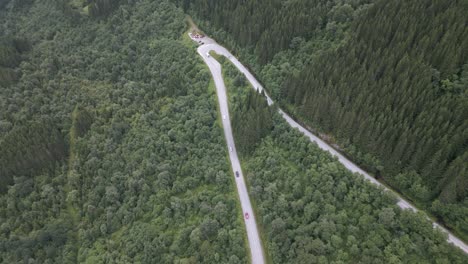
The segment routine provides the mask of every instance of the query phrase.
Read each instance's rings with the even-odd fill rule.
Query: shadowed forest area
[[[202,29],[231,49],[255,71],[275,100],[298,118],[335,143],[366,168],[436,215],[458,233],[466,236],[467,219],[466,174],[467,143],[466,36],[466,5],[458,1],[401,0],[299,1],[127,0],[0,0],[0,263],[248,263],[250,259],[245,229],[218,115],[215,91],[209,70],[196,52],[196,46],[187,36],[186,13],[191,14]],[[234,132],[267,255],[273,263],[466,263],[467,256],[446,242],[446,236],[434,230],[423,215],[400,210],[393,197],[348,171],[336,160],[287,125],[231,64],[221,61],[229,93],[229,104]]]
[[[214,90],[209,89],[210,75],[189,40],[183,36],[186,29],[184,12],[168,1],[119,1],[90,1],[98,11],[86,13],[88,1],[11,1],[0,9],[0,263],[247,263],[245,232],[228,162],[221,128],[216,121],[217,116]]]
[[[233,123],[233,129],[243,166],[243,170],[249,184],[249,190],[263,234],[265,247],[272,263],[464,263],[468,258],[463,252],[447,243],[445,235],[433,229],[431,222],[421,213],[416,214],[398,207],[394,196],[364,179],[361,175],[351,173],[338,160],[322,150],[297,130],[291,128],[274,108],[276,106],[268,107],[264,96],[254,91],[237,69],[223,57],[221,61],[228,90],[230,112],[235,116],[244,117],[244,122]],[[260,135],[254,145],[242,139],[246,124]]]
[[[290,113],[331,143],[337,143],[343,152],[364,168],[402,193],[420,207],[429,211],[466,241],[468,237],[468,36],[467,20],[468,6],[467,1],[419,0],[415,1],[353,0],[334,1],[320,0],[306,1],[254,0],[250,1],[174,0],[196,19],[200,26],[236,53],[258,76],[274,99]]]

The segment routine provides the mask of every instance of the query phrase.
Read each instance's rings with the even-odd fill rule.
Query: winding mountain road
[[[190,35],[193,40],[200,44],[197,50],[210,69],[215,82],[221,113],[227,117],[222,120],[226,139],[228,146],[233,148],[229,153],[233,171],[239,171],[240,177],[235,179],[243,211],[249,213],[250,217],[248,220],[244,218],[247,229],[247,233],[252,257],[252,263],[264,263],[264,257],[254,215],[252,210],[250,201],[238,158],[232,134],[227,102],[226,89],[223,80],[221,69],[221,65],[213,58],[209,54],[210,51],[214,51],[218,54],[226,57],[242,72],[251,84],[253,88],[260,92],[264,89],[251,73],[226,49],[217,43],[212,39],[207,37],[199,38],[194,38]],[[418,209],[399,195],[386,187],[366,172],[360,168],[322,140],[303,127],[295,121],[281,109],[278,111],[291,127],[296,128],[311,140],[317,144],[321,149],[327,151],[334,156],[349,170],[354,173],[358,173],[374,184],[381,187],[386,191],[392,192],[398,199],[397,204],[400,208],[411,210],[417,213]],[[448,235],[447,241],[458,247],[468,254],[468,245],[458,238],[445,228],[434,222],[430,218],[426,216],[431,221],[434,228],[437,228]],[[274,104],[272,100],[264,90],[268,105]]]
[[[261,264],[265,263],[264,255],[254,213],[252,207],[245,182],[235,145],[230,121],[230,117],[228,109],[228,103],[226,91],[222,75],[221,66],[217,60],[209,56],[209,51],[215,47],[213,43],[208,45],[203,45],[198,48],[198,52],[208,66],[212,74],[215,83],[220,110],[223,117],[221,121],[223,125],[226,142],[229,150],[229,156],[234,174],[237,189],[243,213],[244,222],[246,227],[247,235],[249,243],[252,262],[254,264]]]

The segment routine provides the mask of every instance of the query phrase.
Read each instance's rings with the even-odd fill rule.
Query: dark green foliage
[[[34,1],[32,0],[1,0],[0,3],[0,8],[4,7],[5,6],[9,3],[11,3],[14,8],[20,8],[25,7],[32,3]]]
[[[291,1],[275,6],[276,1],[222,1],[194,0],[188,10],[201,20],[209,21],[200,23],[217,38],[235,48],[243,61],[250,63],[273,97],[299,119],[342,147],[344,151],[362,166],[405,194],[421,206],[429,208],[449,226],[466,238],[468,234],[462,230],[468,218],[468,178],[466,161],[468,138],[468,43],[467,19],[468,6],[466,1],[421,0],[415,1],[342,1],[306,8],[309,3],[323,1]],[[317,18],[321,23],[307,26],[296,25],[294,16],[310,11],[310,22]],[[431,204],[437,200],[453,210],[441,210]],[[302,6],[302,11],[284,8],[292,5]],[[270,30],[279,31],[272,35],[267,35]],[[282,17],[276,14],[283,11]]]
[[[304,0],[294,1],[272,0],[237,0],[229,1],[207,0],[174,0],[186,9],[193,13],[202,20],[208,20],[214,31],[220,28],[224,29],[234,40],[236,45],[254,50],[258,61],[263,64],[271,60],[278,51],[287,49],[294,45],[294,39],[303,39],[308,40],[323,34],[322,30],[332,26],[335,33],[347,24],[366,4],[374,2],[374,0],[338,1],[320,0]]]
[[[64,1],[33,1],[32,5],[0,11],[0,36],[27,36],[31,46],[12,42],[22,61],[7,59],[15,65],[7,71],[17,73],[18,82],[0,89],[0,160],[11,160],[0,166],[9,170],[8,191],[0,196],[0,263],[53,263],[247,263],[246,240],[227,160],[222,158],[225,154],[222,132],[216,121],[215,95],[207,92],[210,75],[188,40],[180,39],[185,29],[183,12],[167,0],[159,1],[92,1],[97,9],[87,10],[102,19],[92,19],[65,8]],[[252,194],[260,209],[259,217],[266,229],[270,252],[277,263],[337,260],[368,263],[427,262],[462,262],[463,258],[444,242],[445,238],[435,232],[425,219],[397,209],[392,198],[363,183],[314,146],[291,132],[281,123],[271,132],[270,114],[258,93],[242,93],[242,109],[249,113],[249,125],[254,127],[257,147],[248,157],[247,173],[252,184]],[[259,20],[262,28],[249,27],[247,34],[235,29],[251,51],[258,53],[251,61],[271,61],[262,73],[278,98],[291,93],[291,102],[297,103],[302,96],[302,87],[296,90],[282,90],[282,84],[300,75],[299,69],[321,56],[321,51],[335,48],[345,37],[350,24],[367,1],[340,2],[316,1],[319,11],[300,1],[271,1],[275,8],[262,11],[262,16],[240,15],[241,24],[226,23],[234,28]],[[433,84],[439,85],[441,94],[462,94],[466,81],[466,71],[447,77],[451,64],[445,62],[447,70],[431,71]],[[197,1],[211,5],[198,10],[206,10],[222,24],[221,10],[209,10],[227,5],[242,13],[246,7],[237,4],[244,2],[257,13],[264,1]],[[460,221],[464,213],[456,203],[447,205],[436,200],[431,207],[462,229],[468,226]],[[420,171],[410,174],[414,182],[407,186],[422,198],[427,199]],[[447,171],[460,171],[466,163],[466,157],[456,151]],[[315,23],[311,31],[289,26],[288,20]],[[440,199],[444,202],[460,199],[441,186]],[[20,174],[22,168],[12,168],[19,162],[40,167]],[[438,153],[425,171],[438,170],[437,161],[446,154]],[[235,74],[232,81],[241,88],[246,80]],[[272,14],[281,15],[281,23],[269,24]],[[456,177],[447,184],[463,190]],[[59,147],[67,145],[63,135],[69,135],[69,149]],[[362,158],[374,161],[375,157],[367,153]],[[269,40],[277,36],[281,31],[278,44]],[[404,154],[404,144],[397,149]],[[183,2],[184,9],[189,7],[188,1]],[[28,2],[15,0],[15,5]],[[293,13],[306,16],[294,18]],[[414,163],[425,163],[422,158]]]
[[[67,234],[71,228],[70,223],[60,221],[62,222],[57,222],[47,223],[44,228],[32,236],[27,238],[19,237],[14,240],[4,241],[0,242],[0,247],[10,252],[14,255],[23,260],[33,252],[43,251],[48,259],[54,259],[60,255],[60,251],[57,249],[67,242]],[[9,233],[11,230],[7,230]],[[1,255],[0,260],[2,260]]]
[[[231,113],[233,133],[237,148],[241,153],[247,155],[251,154],[262,139],[270,133],[273,126],[272,119],[272,109],[268,106],[265,95],[252,89],[245,76],[238,71],[231,62],[220,56],[219,60],[223,68],[223,74],[228,90],[232,95],[229,101],[229,108]]]
[[[0,169],[8,169],[7,178],[15,175],[6,193],[0,194],[0,263],[7,263],[176,263],[229,263],[230,259],[246,264],[247,258],[241,212],[238,208],[227,159],[223,159],[225,151],[221,128],[217,125],[215,95],[208,92],[210,76],[185,33],[184,14],[170,1],[144,1],[128,4],[126,0],[99,20],[82,15],[76,22],[62,6],[48,1],[36,1],[27,8],[0,11],[0,29],[0,35],[27,35],[32,46],[16,69],[21,75],[17,82],[0,89],[0,145]],[[34,165],[48,163],[47,170],[31,167],[35,177],[14,174],[21,168],[9,167],[27,161]],[[62,159],[52,163],[58,134],[69,144]],[[40,153],[45,147],[46,155]],[[8,159],[7,166],[2,162]]]
[[[17,79],[17,75],[14,70],[19,64],[21,60],[21,53],[28,51],[30,47],[28,41],[24,39],[15,38],[7,37],[1,37],[0,40],[0,86],[6,86],[11,84]]]
[[[228,91],[231,95],[229,99],[229,108],[231,113],[233,134],[234,135],[237,148],[241,153],[247,155],[251,154],[262,139],[270,133],[273,126],[272,119],[272,109],[268,106],[265,95],[252,89],[245,76],[238,71],[225,57],[221,56],[217,59],[222,65],[223,73]]]
[[[235,108],[232,121],[233,123],[233,131],[236,142],[239,146],[238,149],[243,153],[248,154],[252,152],[260,141],[263,138],[269,134],[272,128],[272,114],[270,109],[268,106],[264,95],[257,92],[249,88],[247,94],[244,100],[239,102],[239,103]]]
[[[88,4],[88,11],[91,16],[96,17],[105,16],[109,14],[115,8],[119,5],[120,0],[87,0]]]
[[[2,67],[0,65],[0,86],[5,86],[9,85],[14,82],[17,78],[16,74],[13,69]]]
[[[13,176],[22,176],[31,177],[39,174],[45,170],[54,170],[55,166],[67,156],[67,148],[63,136],[56,126],[50,121],[44,120],[42,121],[35,121],[13,128],[0,142],[0,148],[2,151],[0,158],[0,193],[4,193],[7,189],[8,185],[13,184]]]
[[[270,135],[263,140],[254,153],[244,159],[244,170],[251,185],[251,194],[258,210],[258,219],[266,231],[266,245],[273,263],[464,263],[468,258],[459,250],[449,245],[445,240],[445,236],[433,229],[432,225],[424,216],[407,210],[403,211],[396,206],[394,197],[366,181],[359,175],[352,174],[334,158],[322,151],[300,133],[290,128],[278,114],[274,116],[275,126]]]
[[[277,113],[272,118],[273,128],[262,140],[258,140],[256,148],[249,154],[242,153],[243,169],[250,185],[250,193],[256,209],[260,225],[265,232],[265,245],[273,263],[449,263],[465,263],[468,257],[446,242],[446,236],[435,230],[423,214],[416,214],[411,211],[401,209],[396,205],[395,197],[390,193],[376,187],[365,180],[361,175],[353,174],[327,153],[322,151],[299,132],[291,128]],[[247,87],[233,89],[229,86],[230,108],[238,108],[252,89]],[[228,85],[236,75],[232,65],[224,62],[223,69]],[[236,147],[242,150],[244,142],[236,139]],[[264,105],[261,100],[257,105]]]
[[[465,23],[468,7],[453,2],[420,0],[408,2],[395,1],[382,3],[371,8],[355,26],[356,35],[345,45],[337,50],[320,56],[314,64],[307,68],[298,76],[288,81],[284,88],[288,95],[288,99],[296,108],[300,116],[314,124],[319,124],[324,131],[337,135],[340,140],[347,140],[361,151],[378,157],[382,162],[383,167],[380,172],[386,180],[419,202],[428,202],[437,198],[446,203],[459,203],[461,207],[467,198],[468,182],[466,161],[468,136],[468,84],[467,80],[468,42],[466,28],[459,26]],[[414,179],[408,180],[407,171],[413,171]],[[459,226],[459,222],[449,222],[452,227]],[[375,165],[366,163],[375,171]],[[394,16],[401,18],[396,23]],[[403,170],[403,176],[396,177]],[[463,221],[467,214],[457,221]]]
[[[0,8],[2,8],[7,5],[10,1],[11,0],[0,0]]]
[[[0,42],[0,66],[4,67],[8,67],[12,68],[17,66],[19,64],[20,58],[18,50],[14,46],[12,41],[2,41],[3,43]]]
[[[79,107],[77,106],[72,114],[72,126],[71,130],[73,134],[73,138],[78,137],[83,137],[90,128],[92,124],[93,120],[93,118],[89,112],[84,108]]]

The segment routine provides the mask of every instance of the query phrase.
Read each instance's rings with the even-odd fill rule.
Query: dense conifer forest
[[[229,85],[236,89],[237,93],[233,93],[229,100],[230,111],[232,114],[233,132],[237,148],[240,153],[247,155],[252,153],[261,141],[265,137],[270,133],[273,127],[272,118],[273,111],[268,105],[263,94],[259,93],[252,89],[245,89],[249,86],[244,75],[240,72],[223,57],[217,57],[222,64],[225,78]]]
[[[467,43],[459,34],[465,28],[453,25],[465,18],[460,14],[466,6],[458,2],[355,0],[348,1],[210,0],[0,0],[0,263],[248,263],[250,258],[245,228],[226,148],[211,74],[196,51],[196,46],[187,36],[186,12],[193,15],[208,32],[234,50],[261,78],[275,99],[302,120],[337,142],[358,161],[417,201],[428,206],[461,234],[466,226],[466,73],[466,51],[450,43]],[[269,263],[467,263],[467,255],[446,242],[446,236],[434,229],[423,215],[400,210],[391,194],[375,187],[347,170],[335,159],[288,126],[264,99],[264,95],[251,90],[244,76],[221,57],[234,133]],[[424,22],[409,13],[425,11],[433,18]],[[400,33],[401,27],[414,26],[411,36]],[[431,29],[440,23],[444,26],[435,33]],[[437,58],[428,55],[428,50],[437,54]],[[426,48],[414,50],[405,45]],[[371,33],[380,29],[380,36]]]
[[[235,192],[221,129],[217,122],[216,101],[213,89],[208,89],[211,76],[185,34],[184,12],[168,1],[127,1],[96,17],[86,12],[86,0],[79,8],[64,5],[63,1],[12,1],[0,9],[0,68],[1,72],[0,101],[0,263],[244,263],[248,262],[244,227]]]
[[[221,59],[229,94],[230,110],[235,116],[243,116],[249,112],[251,120],[269,119],[268,130],[253,148],[246,149],[242,144],[251,144],[245,140],[240,142],[236,140],[242,137],[244,123],[234,123],[234,136],[242,157],[243,170],[249,183],[251,196],[256,206],[260,225],[264,231],[264,241],[271,263],[430,263],[464,263],[468,257],[445,242],[445,236],[434,230],[431,224],[423,215],[400,209],[396,204],[394,195],[377,188],[362,177],[350,172],[328,153],[322,151],[299,132],[291,128],[272,107],[263,108],[266,104],[266,98],[255,91],[248,85],[236,82],[242,75],[228,62]],[[262,122],[258,122],[253,131],[261,132]],[[255,112],[248,106],[257,107]]]
[[[194,0],[190,1],[176,1],[197,19],[202,27],[232,49],[253,69],[274,98],[292,114],[330,142],[335,143],[349,156],[370,172],[403,193],[418,205],[432,212],[437,218],[466,239],[468,239],[468,36],[468,1],[421,0],[411,1],[362,1],[356,0],[344,1],[283,1],[277,0],[247,1],[226,1]]]

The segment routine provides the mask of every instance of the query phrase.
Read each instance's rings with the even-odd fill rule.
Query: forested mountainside
[[[27,50],[28,48],[27,42],[23,41],[19,39],[6,36],[3,36],[0,42],[0,85],[7,85],[15,81],[17,77],[14,70],[19,64],[21,59],[21,53]]]
[[[186,28],[183,11],[168,1],[127,1],[96,17],[88,11],[87,1],[18,1],[12,0],[0,10],[0,189],[0,263],[247,263],[245,232],[228,162],[221,129],[217,122],[216,102],[213,88],[209,89],[210,76],[187,36],[183,37]]]
[[[235,50],[256,72],[274,98],[300,120],[314,129],[331,142],[337,142],[347,155],[421,206],[429,210],[459,234],[468,240],[468,16],[468,1],[425,0],[407,1],[300,1],[222,1],[194,0],[180,3],[197,18],[206,30]]]
[[[328,153],[321,150],[301,133],[291,128],[275,110],[275,107],[268,107],[265,98],[241,81],[243,76],[231,63],[221,59],[224,76],[228,90],[230,112],[235,116],[243,117],[249,121],[232,123],[237,148],[242,150],[241,154],[244,174],[249,182],[251,198],[257,209],[257,220],[264,237],[265,247],[271,263],[452,263],[465,263],[468,257],[445,241],[444,235],[434,229],[424,215],[401,209],[396,205],[395,198],[392,194],[376,187],[358,175],[353,174]],[[243,126],[249,126],[253,132],[250,138],[261,135],[251,148],[252,143],[245,140],[237,141],[245,136]]]
[[[205,0],[173,0],[180,3],[186,11],[194,11],[202,20],[208,20],[211,24],[228,32],[237,44],[243,47],[251,48],[255,53],[259,62],[264,63],[272,59],[277,52],[291,47],[291,41],[295,38],[309,39],[314,38],[322,34],[321,29],[325,26],[338,30],[347,26],[346,24],[364,8],[375,0],[330,1],[326,0],[305,0],[293,1],[271,0],[241,0],[227,1]]]
[[[297,76],[286,82],[284,92],[288,91],[288,100],[296,107],[298,114],[311,122],[321,124],[322,130],[331,132],[343,140],[349,139],[348,149],[355,146],[358,151],[374,155],[381,161],[377,164],[369,164],[387,181],[417,200],[424,202],[438,201],[454,205],[448,211],[434,203],[432,209],[466,235],[468,234],[468,52],[467,4],[461,11],[461,5],[443,3],[426,6],[419,1],[401,3],[389,1],[380,8],[372,8],[356,25],[356,33],[348,43],[336,51],[324,55]],[[394,22],[388,12],[400,18],[398,22]],[[376,28],[380,34],[372,34]]]
[[[247,49],[251,55],[255,55],[252,61],[263,65],[270,61],[281,51],[293,48],[299,48],[302,41],[313,41],[313,44],[309,44],[308,48],[312,49],[316,46],[323,46],[324,42],[328,42],[327,45],[332,45],[332,42],[344,38],[344,33],[349,27],[351,22],[357,17],[376,0],[339,0],[335,1],[325,0],[299,0],[293,1],[271,0],[235,0],[227,1],[205,0],[172,0],[182,6],[186,12],[193,14],[199,24],[217,39],[232,48],[234,52],[242,52],[239,48]]]
[[[246,98],[236,98],[232,101],[239,101],[241,104],[235,104],[239,107],[238,111],[234,111],[233,123],[234,135],[236,135],[236,144],[238,144],[240,152],[248,154],[252,152],[266,135],[270,132],[273,126],[272,122],[271,111],[265,99],[264,95],[254,91],[253,89],[249,89],[246,95]]]
[[[276,98],[284,97],[281,102],[312,125],[336,137],[345,147],[370,155],[354,138],[346,138],[334,119],[316,120],[305,109],[296,99],[299,93],[308,91],[306,82],[300,83],[299,76],[313,74],[317,62],[324,63],[324,71],[334,62],[323,59],[337,59],[347,44],[364,45],[354,33],[365,28],[360,19],[366,16],[377,18],[381,1],[370,8],[371,1],[231,1],[121,0],[0,0],[0,263],[248,263],[246,234],[220,125],[210,73],[196,52],[196,47],[187,36],[184,10],[193,13],[206,12],[205,28],[237,50],[258,72]],[[466,263],[467,256],[446,242],[446,237],[434,229],[422,215],[400,210],[391,195],[380,190],[347,171],[334,159],[286,125],[263,100],[262,95],[251,91],[242,75],[224,62],[234,133],[239,147],[269,258],[274,263],[330,262],[393,263],[407,262]],[[452,63],[447,63],[432,82],[446,94],[456,97],[464,78],[461,72],[449,73]],[[406,169],[386,167],[375,152],[371,162],[380,162],[378,169],[388,180],[410,179],[411,190],[429,189],[423,173],[416,170],[411,175],[420,179],[391,176]],[[450,224],[466,220],[458,195],[454,201],[443,199],[433,207],[444,211]],[[275,36],[282,39],[275,44],[269,39]],[[367,48],[354,48],[367,56]],[[241,30],[235,26],[239,20],[245,27]],[[341,80],[331,82],[339,90]],[[228,13],[234,10],[239,17],[235,19]],[[409,56],[419,56],[426,61],[427,57],[409,52]],[[275,21],[273,15],[282,17],[281,23]],[[344,92],[337,91],[331,95],[338,97]],[[276,45],[267,50],[261,45]],[[306,23],[307,28],[293,29]],[[266,10],[261,10],[263,5],[272,5]],[[252,25],[262,20],[258,29]],[[184,7],[178,9],[173,1]],[[407,68],[413,67],[410,58]],[[392,79],[399,79],[399,71]],[[466,166],[462,159],[458,166]]]

